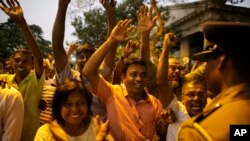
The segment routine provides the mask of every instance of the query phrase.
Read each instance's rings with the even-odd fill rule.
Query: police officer
[[[203,24],[202,29],[204,36],[204,50],[201,52],[194,55],[194,60],[203,61],[207,63],[205,70],[205,77],[208,90],[209,90],[217,95],[212,102],[205,107],[204,112],[185,122],[180,128],[178,136],[178,140],[197,141],[207,140],[228,141],[230,137],[230,125],[234,124],[245,125],[250,125],[250,112],[249,108],[250,100],[250,44],[248,35],[250,32],[250,23],[228,22],[208,22]]]

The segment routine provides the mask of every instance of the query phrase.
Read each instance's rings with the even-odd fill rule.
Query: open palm
[[[140,30],[143,32],[147,31],[151,31],[151,30],[155,25],[157,17],[155,16],[154,18],[152,15],[152,8],[151,6],[148,10],[148,7],[144,6],[141,6],[139,11],[137,13],[137,17],[139,25]]]
[[[7,5],[1,0],[0,3],[1,3],[0,7],[10,18],[16,22],[18,22],[23,19],[23,11],[18,1],[17,0],[11,1],[7,0]]]
[[[132,28],[131,30],[131,20],[125,19],[127,20],[122,20],[118,22],[118,23],[112,31],[110,37],[116,41],[121,42],[128,40],[129,40],[128,33],[131,32]]]

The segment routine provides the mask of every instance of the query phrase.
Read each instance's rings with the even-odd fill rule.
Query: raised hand
[[[107,137],[109,133],[109,123],[108,119],[105,123],[101,123],[100,117],[98,114],[95,119],[96,119],[96,141],[106,141],[107,139]]]
[[[137,18],[140,30],[142,31],[140,32],[150,32],[151,30],[155,25],[156,21],[158,17],[157,16],[153,17],[152,16],[153,12],[152,8],[153,9],[152,7],[148,8],[147,6],[141,6],[139,10],[138,12],[137,10]]]
[[[133,29],[131,25],[132,20],[128,19],[124,19],[126,20],[120,20],[117,25],[116,25],[112,31],[110,36],[109,38],[117,42],[121,42],[129,40],[130,36],[129,38],[128,33],[130,33],[132,30]]]
[[[7,4],[2,0],[0,0],[1,5],[0,6],[1,9],[13,20],[17,23],[19,24],[23,19],[24,21],[23,11],[21,7],[19,2],[16,0],[6,0]]]
[[[166,124],[173,123],[177,120],[174,112],[169,108],[166,109],[168,110],[164,110],[161,115],[162,121],[163,122]]]
[[[177,37],[172,33],[169,33],[165,34],[164,38],[163,47],[170,47],[171,48],[175,46],[177,39]]]
[[[135,42],[134,42],[131,40],[129,40],[126,45],[124,49],[123,56],[125,58],[127,58],[130,54],[134,52],[139,48],[140,44],[141,43]]]

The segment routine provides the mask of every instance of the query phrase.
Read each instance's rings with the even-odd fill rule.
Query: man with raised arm
[[[173,63],[171,59],[169,59],[169,53],[171,50],[175,45],[177,41],[177,40],[176,36],[172,33],[167,33],[164,38],[162,53],[160,57],[157,69],[157,80],[159,92],[159,97],[162,103],[164,108],[168,107],[169,108],[173,111],[175,115],[177,120],[175,122],[168,125],[168,129],[166,137],[166,140],[169,141],[176,140],[178,131],[182,123],[187,120],[191,117],[201,113],[206,104],[206,88],[203,82],[203,80],[198,80],[200,79],[193,78],[188,81],[185,81],[185,82],[182,87],[182,92],[180,96],[181,100],[181,101],[178,100],[176,96],[173,92],[170,85],[172,83],[169,79],[170,75],[166,75],[169,77],[164,76],[164,74],[170,74],[167,72],[171,71],[172,68],[170,66],[172,62]]]
[[[160,101],[151,95],[147,94],[144,90],[147,75],[146,64],[145,62],[138,59],[133,59],[125,64],[124,67],[122,76],[124,85],[113,85],[104,79],[99,75],[97,71],[103,60],[105,56],[112,48],[112,44],[120,43],[127,40],[127,36],[131,29],[131,25],[130,27],[131,20],[126,19],[119,22],[116,26],[111,33],[109,37],[91,57],[83,69],[83,73],[87,78],[93,87],[94,94],[98,96],[105,104],[107,109],[107,117],[110,122],[110,131],[115,140],[123,140],[128,141],[135,140],[139,141],[152,140],[156,129],[160,124],[162,108]]]
[[[0,75],[0,80],[6,80],[20,91],[23,97],[24,103],[24,120],[22,132],[22,136],[21,140],[26,141],[33,141],[37,130],[40,126],[39,113],[39,103],[41,98],[43,85],[44,85],[45,77],[43,66],[43,57],[40,49],[34,37],[31,32],[23,15],[23,11],[18,1],[16,0],[6,0],[7,4],[2,0],[0,2],[1,3],[0,7],[20,28],[29,47],[29,50],[25,49],[21,49],[16,51],[13,56],[13,62],[12,66],[15,74],[11,75],[12,74],[6,74]]]

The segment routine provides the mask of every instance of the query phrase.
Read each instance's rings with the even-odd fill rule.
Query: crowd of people
[[[172,48],[176,46],[178,39],[174,33],[166,33],[163,40],[161,53],[157,64],[151,61],[150,46],[150,33],[156,23],[158,17],[154,15],[153,6],[142,5],[137,12],[137,21],[140,32],[140,41],[135,42],[129,38],[134,27],[130,18],[116,21],[115,14],[115,4],[105,0],[100,0],[107,13],[108,38],[100,47],[94,47],[94,44],[71,44],[68,50],[64,50],[64,37],[66,13],[71,0],[58,0],[58,6],[52,33],[52,44],[53,52],[49,55],[44,57],[27,23],[21,6],[17,0],[0,0],[0,7],[21,29],[28,47],[16,50],[8,60],[0,59],[0,140],[7,141],[52,141],[56,140],[65,141],[146,141],[205,140],[230,140],[230,124],[250,125],[250,114],[249,110],[250,96],[250,67],[248,55],[250,51],[247,35],[250,31],[250,23],[230,22],[207,22],[201,25],[201,29],[204,35],[204,50],[192,56],[196,63],[188,73],[182,73],[183,67],[178,59],[169,56]],[[124,48],[121,56],[117,61],[116,57],[117,47],[123,43]],[[72,53],[76,53],[76,64],[72,65],[69,60]],[[130,55],[139,49],[139,57]]]

